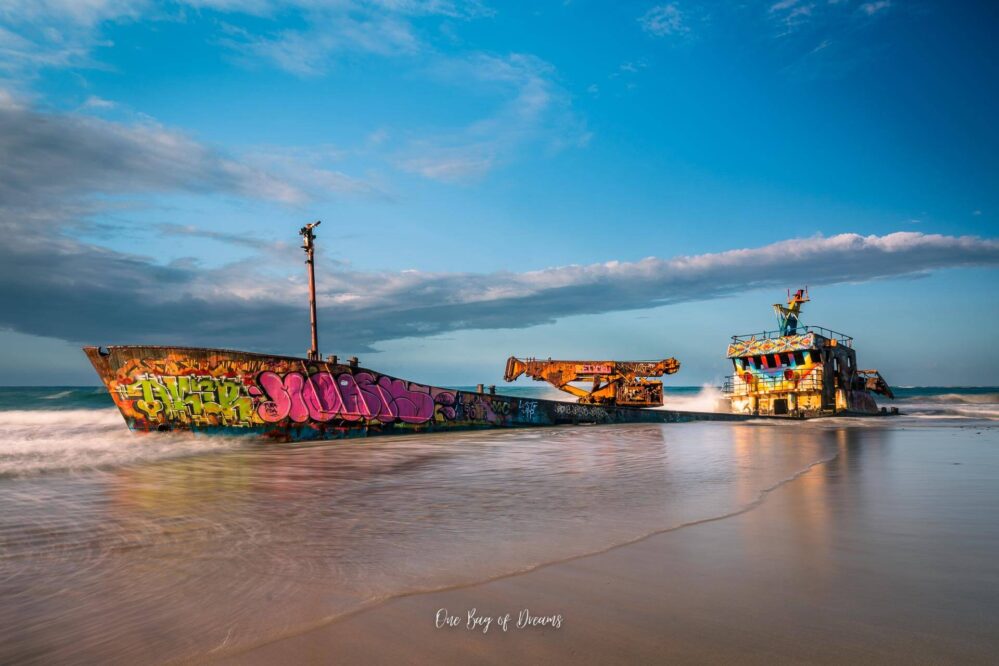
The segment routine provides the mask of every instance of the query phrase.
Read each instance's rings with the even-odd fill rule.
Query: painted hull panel
[[[613,407],[469,392],[413,383],[360,367],[296,358],[227,350],[177,347],[119,346],[110,348],[84,347],[85,351],[131,430],[148,432],[182,430],[210,434],[263,436],[285,441],[294,441],[510,427],[530,427],[593,423],[667,423],[706,420],[738,421],[749,418],[743,415]]]

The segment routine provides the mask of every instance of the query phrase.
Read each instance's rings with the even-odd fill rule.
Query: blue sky
[[[999,365],[990,333],[997,322],[999,174],[999,76],[992,38],[999,13],[993,4],[783,0],[769,3],[585,2],[496,3],[401,0],[187,0],[162,4],[140,0],[15,0],[0,7],[0,221],[7,242],[0,259],[0,384],[92,383],[95,379],[78,349],[80,343],[178,343],[302,353],[309,344],[297,228],[319,218],[323,352],[360,355],[370,367],[416,380],[448,384],[498,382],[507,354],[622,359],[677,356],[683,365],[675,384],[717,383],[724,374],[726,336],[772,326],[771,302],[804,283],[813,289],[804,319],[855,335],[862,365],[878,367],[896,384],[994,384]]]

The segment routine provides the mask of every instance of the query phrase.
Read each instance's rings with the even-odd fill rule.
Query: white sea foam
[[[74,392],[71,390],[65,390],[53,394],[41,397],[40,399],[51,400],[55,400],[63,398],[69,396]]]
[[[705,384],[697,394],[691,395],[672,394],[667,388],[665,392],[663,409],[681,411],[714,412],[728,411],[728,405],[723,403],[724,395],[717,387]]]
[[[222,437],[195,437],[189,434],[158,433],[154,436],[137,435],[128,430],[118,409],[101,409],[0,411],[0,476],[17,476],[57,470],[81,470],[128,464],[200,452],[231,448],[240,444],[238,439]]]
[[[957,417],[970,419],[999,420],[999,403],[976,404],[972,403],[953,403],[949,404],[936,402],[937,403],[914,403],[897,405],[905,415],[921,418],[953,418]]]

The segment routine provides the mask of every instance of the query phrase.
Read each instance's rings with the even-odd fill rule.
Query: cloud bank
[[[341,350],[365,351],[378,341],[464,329],[522,328],[555,321],[566,316],[646,308],[741,293],[747,289],[805,283],[817,285],[916,275],[944,268],[999,265],[999,240],[902,232],[880,236],[841,235],[788,240],[757,248],[672,258],[558,267],[539,271],[482,273],[368,272],[321,267],[319,288],[322,327]],[[306,292],[301,276],[277,277],[263,273],[253,261],[210,270],[159,265],[147,258],[127,255],[68,239],[30,235],[16,235],[0,249],[0,283],[6,285],[0,306],[0,325],[20,332],[91,343],[171,343],[287,351],[300,347],[307,331]]]
[[[0,328],[83,343],[161,343],[235,347],[290,352],[301,348],[307,329],[306,293],[298,249],[294,245],[241,242],[255,253],[251,259],[209,269],[190,262],[165,265],[154,258],[123,253],[72,237],[73,229],[112,203],[117,195],[132,193],[184,193],[224,195],[290,204],[308,196],[314,178],[297,179],[238,161],[181,134],[153,125],[123,125],[77,115],[39,112],[0,95],[0,227]],[[343,351],[365,351],[380,341],[466,329],[517,328],[552,322],[567,316],[646,308],[739,293],[749,289],[806,283],[816,285],[918,275],[939,269],[999,265],[999,240],[905,232],[878,236],[848,234],[792,239],[761,247],[698,255],[558,267],[526,272],[461,273],[358,271],[327,261],[321,266],[319,288],[324,333]],[[164,224],[158,231],[166,237],[191,236],[210,242],[233,242],[233,236],[210,229]],[[497,68],[518,83],[526,79],[515,69]],[[534,97],[525,91],[524,107]]]

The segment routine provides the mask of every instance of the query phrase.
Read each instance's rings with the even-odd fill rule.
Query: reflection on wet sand
[[[835,457],[774,488],[749,511],[668,531],[620,548],[474,586],[396,599],[352,617],[235,654],[231,664],[264,664],[321,658],[341,663],[392,663],[414,654],[432,654],[436,663],[511,662],[595,664],[616,663],[904,663],[909,664],[994,663],[999,644],[999,532],[994,519],[999,500],[999,460],[995,427],[901,429],[830,424],[808,429],[741,431],[731,446],[760,455],[739,462],[742,473],[769,455],[765,442],[774,438],[795,456],[810,438],[827,443]],[[486,607],[492,611],[523,607],[564,609],[567,619],[559,631],[482,634],[462,631],[443,632],[424,620],[440,608]],[[376,640],[391,626],[392,640]]]
[[[809,571],[811,584],[818,586],[825,585],[835,578],[829,555],[834,522],[845,511],[849,511],[850,498],[843,495],[845,477],[856,463],[850,459],[860,455],[861,444],[858,431],[845,427],[832,429],[824,428],[795,429],[784,434],[785,445],[795,448],[819,439],[825,442],[830,453],[823,464],[812,469],[781,489],[786,499],[787,511],[782,520],[781,532],[789,547],[794,548],[794,558],[781,558],[781,567]],[[749,557],[763,559],[767,557],[771,545],[760,539],[764,520],[771,519],[762,512],[748,513],[740,523],[743,533],[742,546]],[[750,450],[759,446],[758,438],[770,438],[774,435],[759,428],[746,428],[736,434],[736,442]],[[873,432],[874,438],[884,433]]]
[[[100,473],[51,475],[2,481],[0,495],[5,511],[0,521],[0,662],[26,659],[152,661],[216,654],[307,627],[372,602],[408,591],[432,589],[481,580],[604,548],[668,528],[731,513],[851,444],[842,430],[807,430],[724,424],[685,424],[669,426],[643,425],[434,435],[291,446],[251,443],[234,450],[128,466]],[[830,516],[825,510],[790,517],[805,557],[817,558]],[[822,493],[821,474],[805,474],[793,486],[796,493]]]

